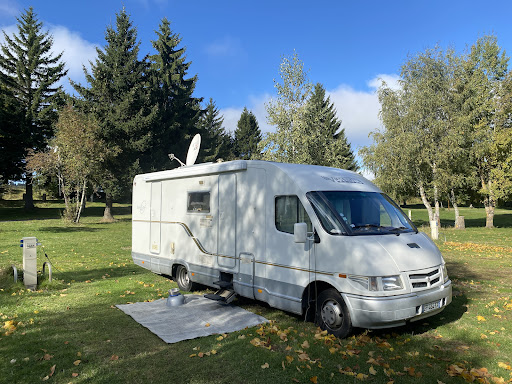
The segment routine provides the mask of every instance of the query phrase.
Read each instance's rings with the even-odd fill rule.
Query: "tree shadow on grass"
[[[57,227],[51,226],[53,227],[43,227],[37,230],[42,232],[61,233],[66,233],[87,232],[96,232],[104,229],[105,228],[86,227],[78,226],[72,227],[74,226],[64,227]]]

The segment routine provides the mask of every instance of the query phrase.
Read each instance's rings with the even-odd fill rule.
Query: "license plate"
[[[434,310],[440,308],[440,300],[432,302],[423,305],[423,313],[429,312]]]

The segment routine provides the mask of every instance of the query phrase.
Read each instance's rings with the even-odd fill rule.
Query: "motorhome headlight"
[[[443,281],[445,282],[449,281],[447,280],[449,279],[447,270],[446,265],[444,262],[442,265]]]
[[[349,280],[355,283],[359,286],[367,290],[369,290],[369,285],[368,287],[369,282],[369,278],[364,276],[349,276]]]
[[[359,286],[369,291],[388,291],[399,290],[403,289],[403,285],[401,277],[398,275],[393,276],[374,277],[360,276],[349,276],[350,280],[355,283]]]
[[[394,275],[396,276],[389,276],[383,277],[381,278],[383,290],[386,291],[400,290],[403,289],[402,281],[399,275]]]

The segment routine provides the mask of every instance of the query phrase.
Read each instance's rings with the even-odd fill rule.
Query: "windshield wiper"
[[[372,228],[381,229],[385,229],[386,227],[380,225],[370,224],[366,224],[364,225],[355,225],[351,228],[354,229],[359,229],[363,228],[368,229]]]
[[[397,236],[401,235],[400,234],[400,232],[404,231],[413,230],[411,229],[406,227],[400,226],[402,227],[397,227],[388,229],[390,233],[391,232],[396,233]]]

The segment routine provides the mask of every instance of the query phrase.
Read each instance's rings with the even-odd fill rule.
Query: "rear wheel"
[[[339,338],[344,338],[350,334],[352,330],[352,325],[348,309],[344,301],[339,292],[331,288],[323,291],[318,295],[317,302],[316,321],[322,330],[326,330],[331,334]]]
[[[187,291],[194,291],[197,285],[190,280],[188,272],[185,266],[181,265],[177,267],[175,280],[180,290]]]

